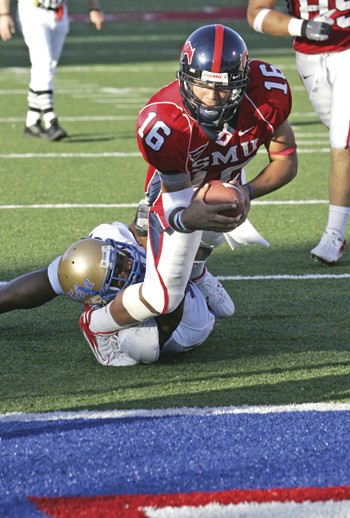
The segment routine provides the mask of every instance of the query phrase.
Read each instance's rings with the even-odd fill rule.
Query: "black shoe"
[[[52,141],[57,141],[62,139],[68,136],[66,131],[58,124],[58,120],[57,119],[53,119],[50,126],[46,131],[46,135],[49,140]]]
[[[47,135],[42,125],[40,120],[35,123],[35,124],[30,126],[26,126],[24,130],[24,136],[31,137],[43,138],[47,138]]]

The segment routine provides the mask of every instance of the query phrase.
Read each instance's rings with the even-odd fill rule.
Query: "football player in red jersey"
[[[350,61],[350,2],[343,0],[327,0],[323,1],[307,0],[288,0],[289,13],[275,10],[277,0],[250,0],[247,12],[248,23],[257,31],[279,36],[293,36],[296,55],[296,66],[314,109],[319,118],[328,127],[331,149],[331,163],[329,179],[329,206],[327,226],[319,244],[311,250],[311,256],[316,260],[332,265],[340,259],[346,243],[344,237],[350,209],[350,97],[348,92]]]
[[[171,312],[182,300],[196,254],[202,241],[209,252],[222,241],[222,233],[229,233],[245,222],[251,199],[260,197],[282,187],[295,177],[297,170],[297,156],[294,135],[288,119],[292,103],[290,89],[283,73],[273,65],[256,60],[248,60],[247,48],[242,38],[233,29],[220,25],[209,25],[200,28],[190,35],[183,47],[177,79],[154,95],[140,113],[137,122],[137,135],[139,147],[148,165],[146,189],[151,205],[148,218],[148,237],[145,282],[128,287],[103,309],[85,313],[79,322],[84,333],[110,333],[138,321],[143,321],[160,314]],[[208,205],[203,202],[207,181],[214,179],[244,183],[243,168],[256,154],[262,145],[268,151],[268,163],[251,181],[242,187],[246,198],[246,209],[239,217],[231,218],[220,214],[228,205]],[[207,276],[204,265],[205,259],[197,261],[198,271],[207,287],[207,303],[216,312],[225,301],[216,296],[215,278]]]

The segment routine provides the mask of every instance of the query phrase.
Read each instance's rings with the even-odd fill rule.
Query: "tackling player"
[[[328,128],[331,148],[331,164],[329,178],[329,205],[327,226],[318,245],[311,250],[311,255],[314,259],[333,266],[341,257],[346,243],[344,237],[350,210],[350,98],[348,90],[350,63],[350,3],[346,1],[327,0],[323,1],[305,0],[288,0],[288,14],[275,9],[278,0],[250,0],[247,12],[248,23],[258,32],[279,36],[293,36],[296,55],[296,66],[314,109],[321,121]]]
[[[222,303],[216,292],[215,279],[206,275],[204,263],[211,250],[224,240],[222,233],[230,233],[245,221],[252,200],[280,188],[292,180],[297,172],[297,156],[294,135],[288,120],[292,104],[290,88],[283,72],[271,64],[248,58],[247,48],[242,38],[233,29],[220,25],[209,25],[200,28],[190,35],[183,46],[177,79],[157,92],[140,112],[137,122],[137,135],[139,147],[149,165],[146,183],[146,190],[150,201],[147,263],[145,281],[128,287],[103,309],[85,312],[80,319],[80,326],[91,340],[100,333],[112,333],[131,324],[173,311],[181,302],[191,273],[193,262],[200,244],[203,230],[207,231],[207,251],[196,265],[211,295],[209,305],[216,314]],[[246,201],[245,211],[236,219],[219,214],[228,205],[206,205],[203,201],[207,180],[218,179],[242,183]],[[252,160],[262,145],[267,150],[268,162],[249,183],[245,183],[244,166]]]
[[[133,225],[129,227],[122,223],[117,222],[110,224],[102,224],[92,230],[87,239],[83,239],[73,244],[60,256],[53,260],[48,267],[26,274],[0,286],[0,314],[17,309],[30,309],[44,304],[59,295],[66,295],[77,302],[98,307],[113,299],[124,287],[143,281],[145,269],[145,255],[143,245],[145,241],[136,236]],[[194,283],[189,283],[184,299],[176,310],[171,314],[152,319],[121,331],[111,336],[99,336],[87,342],[97,361],[104,366],[129,366],[140,362],[151,363],[158,361],[159,354],[185,352],[202,344],[207,338],[213,329],[215,318],[209,310],[204,296]]]

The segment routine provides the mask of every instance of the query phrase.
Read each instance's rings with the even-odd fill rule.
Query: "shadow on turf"
[[[89,134],[80,134],[74,135],[70,134],[67,138],[65,138],[63,142],[66,144],[73,144],[91,142],[106,142],[116,140],[116,136],[104,137],[97,137],[92,135],[96,135],[95,133],[90,135],[92,136],[90,137],[89,138]]]

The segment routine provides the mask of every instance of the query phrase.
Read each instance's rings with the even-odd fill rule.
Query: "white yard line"
[[[114,115],[110,116],[106,115],[102,115],[100,116],[60,116],[60,120],[65,121],[74,121],[79,122],[94,121],[98,120],[102,121],[115,120],[134,120],[137,116],[130,115],[124,116]],[[300,119],[300,117],[313,117],[317,118],[314,112],[304,112],[302,113],[296,112],[291,113],[291,118]],[[22,122],[24,117],[0,117],[0,123],[5,123]],[[309,134],[310,136],[319,134]],[[72,93],[71,89],[69,93]],[[2,92],[0,89],[0,94]],[[27,93],[26,91],[23,93]]]
[[[80,204],[65,203],[53,204],[16,204],[0,205],[0,210],[35,209],[60,209],[83,208],[132,208],[137,207],[138,203],[134,203],[106,203],[94,204],[90,203]],[[273,205],[310,205],[325,204],[329,203],[328,200],[269,200],[253,200],[251,205],[258,205],[262,206]]]
[[[141,153],[137,152],[103,152],[101,153],[8,153],[0,154],[0,159],[14,159],[49,158],[94,158],[117,157],[142,157]],[[330,153],[330,147],[322,148],[304,148],[298,147],[298,154]],[[266,150],[262,150],[257,152],[260,154],[266,154]]]
[[[87,410],[73,412],[65,411],[42,413],[16,413],[0,414],[0,422],[18,421],[21,422],[44,421],[70,420],[83,419],[118,419],[134,417],[139,418],[147,417],[151,418],[156,417],[163,417],[179,415],[200,416],[212,416],[234,414],[269,414],[291,412],[324,412],[341,411],[346,412],[350,411],[350,403],[307,403],[305,404],[277,405],[249,406],[247,405],[239,406],[192,408],[183,407],[178,408],[147,410],[146,409],[126,410],[98,411],[91,411]]]

